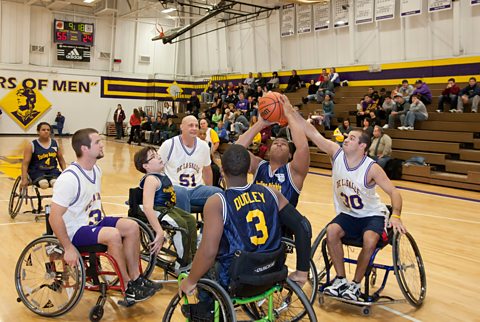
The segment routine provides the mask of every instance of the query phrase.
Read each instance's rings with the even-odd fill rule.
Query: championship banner
[[[395,0],[375,0],[375,21],[380,21],[394,19],[395,17]]]
[[[333,10],[333,14],[334,28],[346,27],[349,23],[348,1],[349,0],[336,0],[334,1]]]
[[[90,47],[86,46],[70,45],[57,44],[57,60],[73,61],[86,62],[90,62]]]
[[[372,23],[373,21],[374,9],[374,0],[357,0],[359,1],[355,1],[355,24],[360,25],[358,24]]]
[[[416,15],[420,15],[422,12],[422,0],[401,0],[400,5],[400,16],[403,17],[411,16]]]
[[[282,6],[281,15],[281,37],[283,37],[290,36],[295,34],[295,4],[291,3],[293,4],[289,4]]]
[[[315,31],[324,30],[328,30],[330,26],[330,2],[325,2],[321,3],[318,3],[313,5],[314,18],[314,29]]]
[[[445,0],[441,1],[437,0],[429,0],[428,3],[428,12],[435,12],[452,9],[452,0]]]
[[[308,33],[310,33],[312,29],[312,6],[310,5],[298,5],[297,4],[296,9],[297,34]]]

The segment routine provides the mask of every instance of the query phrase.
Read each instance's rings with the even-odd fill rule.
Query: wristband
[[[399,219],[401,219],[401,216],[400,215],[392,214],[391,217]]]

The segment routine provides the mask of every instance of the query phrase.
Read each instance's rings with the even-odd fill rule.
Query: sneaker
[[[477,113],[477,110],[472,110],[471,112],[473,113]]]
[[[335,279],[332,285],[325,288],[323,293],[329,295],[334,296],[338,296],[336,297],[342,296],[343,292],[348,288],[349,284],[346,278],[335,278]]]
[[[436,112],[439,113],[444,112],[442,110],[438,109],[437,108]]]
[[[406,129],[406,127],[405,126],[401,126],[396,129],[401,130],[402,130],[402,131]]]
[[[456,113],[463,113],[463,111],[458,109],[457,108]]]
[[[153,289],[155,292],[161,290],[163,287],[162,283],[154,282],[148,279],[141,275],[140,275],[136,281],[133,283],[137,283],[146,288]]]
[[[386,123],[383,127],[383,129],[388,129],[389,127],[388,123],[387,125]]]
[[[405,127],[405,130],[414,130],[414,127],[413,126],[412,126]]]
[[[455,113],[458,111],[455,109],[451,109],[450,111],[451,113]]]
[[[341,296],[343,298],[349,300],[355,301],[359,301],[359,300],[361,296],[360,287],[361,287],[359,283],[357,283],[353,282],[349,283],[346,290],[344,290]]]
[[[155,292],[153,289],[145,287],[130,280],[127,284],[127,288],[125,292],[125,298],[126,302],[139,302],[147,300],[155,294]]]

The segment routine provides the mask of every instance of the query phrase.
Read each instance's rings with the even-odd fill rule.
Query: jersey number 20
[[[266,224],[265,218],[263,212],[257,209],[249,211],[246,217],[246,221],[251,222],[256,218],[258,219],[258,223],[254,225],[257,231],[258,232],[256,233],[261,232],[261,237],[258,237],[258,235],[250,237],[250,240],[252,244],[256,245],[256,246],[265,244],[268,238],[268,230]]]

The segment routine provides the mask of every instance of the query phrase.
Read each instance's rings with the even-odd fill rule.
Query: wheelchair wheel
[[[327,271],[331,266],[332,262],[330,258],[327,253],[327,262],[322,250],[322,244],[326,237],[326,226],[318,235],[315,240],[312,246],[311,254],[311,258],[315,265],[317,273],[317,283],[321,285],[327,283],[326,279]],[[326,266],[328,263],[328,269]]]
[[[316,315],[312,306],[305,294],[295,281],[294,282],[287,278],[287,280],[283,282],[283,287],[281,291],[273,294],[273,306],[275,321],[317,321]],[[253,302],[243,306],[242,307],[249,317],[256,320],[266,319],[268,316],[268,299],[261,301]]]
[[[54,236],[45,236],[36,239],[29,244],[22,252],[17,262],[15,270],[15,285],[20,300],[33,312],[39,315],[47,317],[54,317],[62,315],[71,310],[79,301],[82,296],[85,284],[85,274],[83,262],[78,253],[79,264],[74,267],[68,266],[63,259],[64,250],[59,241]]]
[[[418,246],[412,236],[408,233],[404,234],[396,234],[393,241],[393,262],[395,275],[400,288],[407,301],[414,307],[421,307],[426,296],[426,277],[424,265]]]
[[[139,226],[140,232],[140,254],[141,264],[142,270],[144,277],[149,278],[155,268],[156,262],[156,256],[150,252],[150,248],[149,244],[152,243],[155,238],[154,232],[149,228],[147,224],[136,218],[128,217],[129,219],[137,222]]]
[[[22,190],[20,185],[21,181],[21,176],[19,176],[15,181],[13,186],[9,200],[9,204],[8,209],[10,217],[13,219],[16,217],[20,210],[24,199],[24,193],[22,193]]]
[[[90,310],[89,317],[90,321],[95,322],[100,321],[102,318],[104,314],[104,309],[102,305],[96,305]]]
[[[166,322],[169,321],[216,321],[214,322],[224,321],[235,322],[236,318],[234,309],[229,297],[225,290],[217,283],[208,279],[200,279],[197,284],[197,289],[194,295],[186,297],[190,306],[185,306],[184,297],[181,297],[177,294],[173,297],[166,309],[162,321]]]
[[[310,266],[308,280],[306,284],[301,288],[311,303],[313,304],[315,300],[318,288],[318,275],[315,264],[311,258],[310,261]],[[287,256],[286,263],[287,267],[289,267],[289,270],[294,270],[296,266],[296,254],[294,241],[290,239],[286,238],[282,238],[282,242],[285,242]]]

